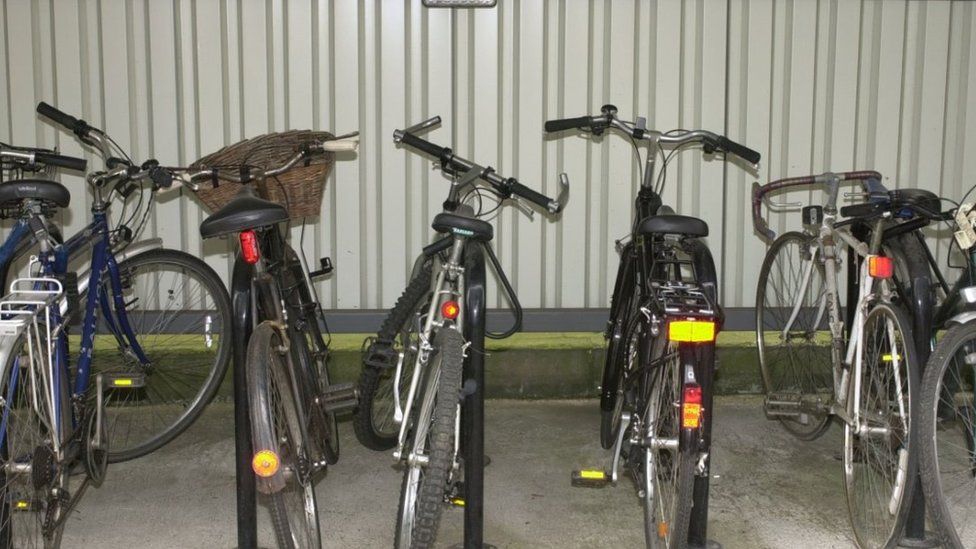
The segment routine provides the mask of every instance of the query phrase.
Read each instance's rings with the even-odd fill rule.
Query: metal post
[[[233,315],[232,337],[235,440],[237,505],[238,549],[257,549],[256,517],[256,486],[251,467],[252,444],[249,417],[246,377],[246,350],[252,328],[251,291],[252,267],[243,261],[238,254],[234,267],[231,284],[231,298]]]
[[[483,498],[484,490],[484,369],[485,316],[486,293],[485,286],[486,275],[484,253],[481,246],[471,241],[465,250],[466,284],[465,295],[465,331],[470,343],[465,361],[464,375],[465,387],[471,391],[464,400],[462,406],[462,423],[461,446],[464,457],[464,489],[465,493],[464,524],[464,549],[482,549],[485,545],[483,540],[484,520]]]

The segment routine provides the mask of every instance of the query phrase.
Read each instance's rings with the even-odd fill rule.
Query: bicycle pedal
[[[343,383],[330,385],[317,400],[318,404],[322,407],[325,412],[334,414],[354,410],[358,405],[358,389],[354,383]]]
[[[606,471],[594,469],[573,470],[572,477],[572,486],[576,487],[595,488],[602,488],[610,484],[611,477]]]
[[[39,500],[31,500],[20,498],[11,498],[11,510],[18,512],[36,512],[44,509]]]
[[[459,497],[454,497],[452,498],[448,498],[448,503],[453,506],[456,507],[461,507],[461,508],[465,507],[465,501],[463,498]]]
[[[104,387],[110,389],[132,389],[145,387],[146,383],[146,375],[139,373],[128,374],[116,373],[107,373],[102,375]]]

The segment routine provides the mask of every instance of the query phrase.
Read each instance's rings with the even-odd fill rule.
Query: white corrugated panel
[[[829,170],[878,169],[891,187],[921,186],[957,199],[976,181],[976,158],[966,153],[976,138],[974,7],[967,2],[708,0],[500,0],[496,9],[466,10],[426,9],[419,0],[370,2],[347,0],[292,1],[0,0],[0,140],[23,145],[60,146],[67,155],[84,151],[71,137],[38,120],[32,109],[39,99],[49,101],[106,129],[137,158],[158,157],[164,164],[184,164],[242,138],[295,127],[362,132],[361,150],[355,159],[338,162],[323,204],[323,215],[305,228],[304,245],[309,257],[332,255],[338,270],[320,289],[327,308],[370,309],[390,306],[399,294],[415,253],[430,239],[429,221],[446,195],[447,181],[421,158],[392,145],[392,130],[438,113],[445,123],[428,137],[552,195],[559,171],[569,172],[574,193],[560,222],[506,208],[496,219],[496,249],[526,307],[606,307],[616,265],[613,242],[628,231],[638,171],[629,142],[616,136],[594,140],[545,138],[543,120],[598,111],[601,104],[615,103],[623,117],[647,116],[650,128],[700,127],[721,132],[765,154],[757,174],[688,151],[672,163],[665,200],[682,213],[703,216],[713,229],[709,242],[723,276],[725,306],[750,306],[765,245],[754,236],[748,211],[751,182]],[[185,196],[162,199],[148,229],[168,244],[202,255],[225,276],[231,262],[226,241],[202,243],[196,228],[205,215],[193,197]],[[76,196],[63,221],[70,234],[88,219],[81,177],[63,177]],[[798,225],[799,213],[771,214],[770,225],[779,232]],[[807,201],[818,193],[796,193]]]

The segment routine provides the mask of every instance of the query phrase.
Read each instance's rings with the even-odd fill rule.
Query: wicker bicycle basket
[[[283,164],[306,144],[334,139],[331,133],[306,130],[293,130],[284,132],[261,135],[223,148],[193,163],[191,169],[215,168],[239,172],[245,166],[258,170],[272,169]],[[312,157],[308,164],[300,163],[290,170],[274,178],[259,181],[255,184],[258,195],[286,207],[292,219],[319,215],[324,187],[334,163],[334,153],[328,152]],[[210,213],[220,209],[236,196],[240,189],[239,184],[222,182],[215,186],[210,182],[202,180],[196,193]]]

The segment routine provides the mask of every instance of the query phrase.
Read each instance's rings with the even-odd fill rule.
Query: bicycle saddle
[[[15,206],[24,199],[34,199],[63,208],[69,205],[70,193],[62,184],[53,181],[36,179],[26,179],[22,180],[13,180],[0,184],[0,208]]]
[[[490,241],[493,237],[493,226],[489,223],[482,220],[452,213],[443,212],[436,215],[432,223],[432,228],[439,233],[449,233],[461,235],[482,241]]]
[[[222,235],[276,224],[287,220],[289,215],[286,209],[279,204],[257,197],[249,186],[244,186],[239,194],[223,207],[203,221],[200,226],[201,237],[205,239]]]
[[[641,221],[637,229],[637,234],[677,234],[689,236],[703,237],[708,235],[709,231],[706,222],[698,218],[694,217],[675,214],[662,214],[648,217]]]
[[[931,212],[936,213],[941,212],[941,201],[935,193],[924,189],[911,188],[909,189],[898,189],[889,191],[888,194],[894,207],[905,206],[917,206]]]

